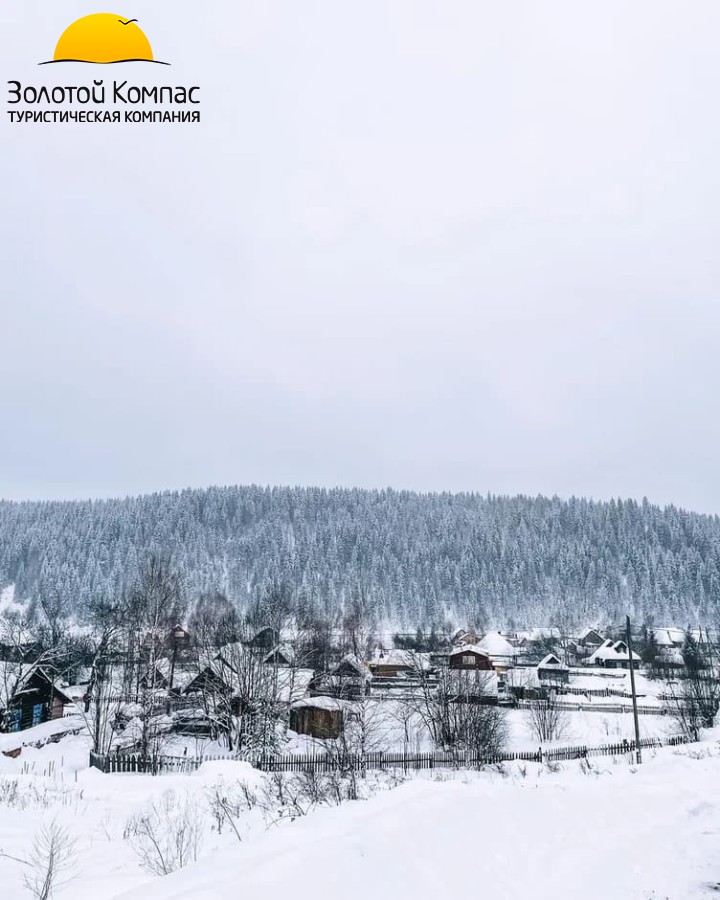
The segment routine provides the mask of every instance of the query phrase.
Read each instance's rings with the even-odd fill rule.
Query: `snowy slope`
[[[583,775],[576,764],[554,775],[533,766],[526,779],[486,775],[436,782],[421,778],[369,801],[322,812],[271,832],[173,875],[119,895],[118,900],[235,900],[241,885],[243,897],[270,900],[364,900],[371,895],[403,900],[428,900],[465,895],[469,884],[482,884],[482,895],[514,900],[557,898],[559,886],[582,885],[583,900],[647,900],[651,898],[679,900],[714,895],[706,885],[720,878],[720,801],[706,789],[720,778],[720,758],[697,759],[663,750],[636,772],[627,765],[603,761],[597,767],[601,774]]]

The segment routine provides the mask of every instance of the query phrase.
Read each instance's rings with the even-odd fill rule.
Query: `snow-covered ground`
[[[118,894],[118,900],[202,900],[234,900],[239,896],[269,900],[365,900],[369,896],[391,897],[395,900],[432,900],[474,893],[511,900],[547,900],[579,892],[585,900],[644,900],[666,898],[677,900],[716,896],[712,887],[720,877],[720,803],[706,788],[720,779],[720,757],[715,746],[688,750],[649,753],[642,767],[632,767],[626,761],[600,760],[587,775],[576,762],[552,773],[538,766],[510,766],[505,773],[438,775],[435,780],[420,777],[372,799],[326,810],[266,832],[228,851],[219,851],[186,870]]]
[[[418,773],[402,786],[374,772],[360,790],[369,798],[333,807],[322,805],[290,823],[263,804],[242,810],[218,832],[213,796],[237,797],[241,784],[258,797],[272,794],[272,780],[241,761],[210,762],[191,775],[104,775],[88,766],[89,738],[83,733],[48,742],[56,732],[83,725],[81,715],[14,734],[0,735],[0,896],[2,900],[29,897],[23,886],[23,865],[42,826],[56,820],[75,841],[73,878],[55,896],[61,900],[167,900],[241,897],[268,900],[365,900],[371,893],[403,900],[442,900],[481,882],[482,892],[508,900],[556,898],[565,884],[582,893],[583,900],[688,900],[718,894],[711,886],[720,880],[720,804],[707,787],[720,781],[720,729],[699,745],[645,752],[644,765],[636,768],[629,757],[591,759],[591,770],[574,761],[552,769],[535,764],[507,764],[503,771]],[[187,808],[198,836],[197,859],[175,874],[159,877],[142,868],[130,824],[154,805],[165,803],[174,811]],[[631,713],[568,712],[566,732],[554,745],[607,744],[634,737]],[[422,730],[404,720],[399,703],[379,702],[374,718],[380,750],[430,750]],[[507,710],[510,749],[537,749],[527,710]],[[168,754],[213,755],[226,752],[220,744],[177,737],[165,750]],[[678,730],[670,717],[649,715],[640,717],[642,737],[664,737]],[[286,750],[300,752],[322,749],[308,738],[290,735]],[[642,679],[637,688],[655,696],[663,685]],[[588,674],[589,686],[610,682]],[[623,686],[623,676],[612,679],[612,687]],[[4,754],[22,747],[15,759]]]
[[[56,896],[70,900],[160,900],[237,898],[240,884],[243,897],[270,900],[362,900],[375,893],[398,900],[436,900],[463,892],[468,883],[468,861],[472,860],[473,879],[482,879],[483,892],[505,898],[557,898],[560,885],[581,885],[584,900],[663,898],[678,900],[716,895],[708,886],[720,880],[720,802],[707,787],[720,781],[720,732],[698,745],[647,752],[640,768],[627,757],[592,759],[589,773],[576,761],[553,770],[534,764],[507,764],[503,771],[419,773],[404,784],[376,792],[370,799],[315,809],[305,817],[278,823],[257,809],[242,812],[235,821],[238,837],[227,825],[220,834],[213,825],[211,797],[218,786],[229,795],[242,783],[261,794],[270,779],[240,761],[207,763],[194,775],[104,775],[87,767],[88,738],[80,734],[37,749],[26,743],[18,759],[0,755],[0,851],[13,857],[26,858],[42,824],[57,820],[76,841],[74,877]],[[172,809],[188,806],[201,836],[197,860],[175,874],[159,877],[143,871],[126,828],[133,817],[169,796]],[[0,856],[2,898],[27,897],[22,884],[23,864]],[[45,739],[53,728],[49,724],[23,733],[23,738]],[[587,714],[589,726],[603,717]]]

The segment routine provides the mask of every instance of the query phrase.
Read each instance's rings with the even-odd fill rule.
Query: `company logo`
[[[12,124],[155,124],[200,123],[200,86],[196,84],[179,84],[137,83],[138,68],[113,70],[113,76],[106,79],[96,70],[92,72],[92,83],[82,83],[80,69],[87,75],[87,66],[69,66],[61,72],[68,77],[68,83],[31,85],[18,79],[8,81],[7,115]],[[106,65],[124,63],[149,63],[167,66],[171,64],[155,59],[149,40],[135,19],[108,13],[95,13],[75,20],[60,36],[52,59],[38,65],[73,63]]]
[[[57,44],[53,59],[39,64],[42,65],[69,62],[75,62],[97,64],[112,64],[130,62],[148,62],[163,65],[170,65],[155,59],[150,42],[137,23],[138,19],[130,19],[110,13],[97,13],[82,17],[71,24],[62,34]]]

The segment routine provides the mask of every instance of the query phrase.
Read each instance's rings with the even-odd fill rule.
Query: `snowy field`
[[[57,821],[75,841],[72,879],[55,895],[62,900],[141,900],[259,898],[266,900],[365,900],[370,893],[399,900],[437,900],[467,890],[469,858],[486,891],[505,900],[557,897],[558,884],[582,885],[583,900],[663,898],[674,900],[718,895],[711,886],[720,880],[720,802],[707,787],[720,782],[720,731],[701,744],[649,752],[639,768],[628,757],[592,759],[590,771],[577,761],[556,767],[509,764],[501,771],[419,773],[402,784],[371,775],[361,791],[368,799],[312,809],[292,821],[260,807],[239,811],[232,828],[225,824],[220,834],[213,813],[213,796],[237,796],[241,785],[258,798],[268,791],[271,778],[238,761],[207,763],[194,775],[104,775],[87,767],[88,738],[78,734],[38,749],[26,745],[17,759],[0,755],[0,851],[16,859],[0,858],[1,897],[13,900],[32,896],[24,890],[22,858],[29,856],[34,835],[47,823]],[[142,868],[129,824],[154,803],[180,813],[186,807],[196,830],[196,861],[170,876],[152,875]],[[592,742],[582,727],[597,727],[598,742],[602,742],[602,715],[588,714],[575,727],[588,744]],[[52,723],[21,733],[24,741],[48,737],[61,723]],[[0,751],[18,743],[16,734],[0,736]],[[522,732],[519,712],[512,712],[513,731]],[[664,718],[646,716],[642,723],[665,724]]]

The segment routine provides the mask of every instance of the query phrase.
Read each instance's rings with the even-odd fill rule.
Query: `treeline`
[[[100,597],[120,596],[149,553],[171,559],[190,597],[219,592],[243,609],[262,599],[274,583],[290,585],[294,602],[334,618],[360,596],[375,620],[401,629],[440,626],[448,620],[477,628],[556,624],[563,628],[595,621],[614,621],[627,611],[638,621],[685,625],[716,623],[720,585],[720,519],[634,501],[593,502],[580,499],[535,498],[334,489],[266,488],[252,486],[187,490],[119,500],[39,503],[0,502],[0,585],[16,584],[16,595],[32,604],[55,601],[81,615]]]

